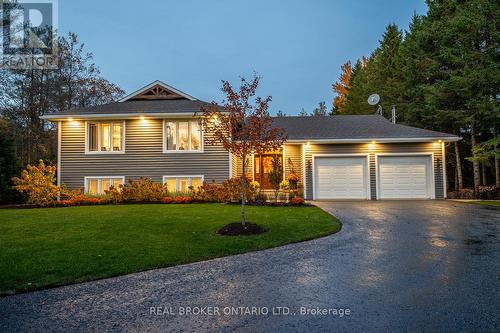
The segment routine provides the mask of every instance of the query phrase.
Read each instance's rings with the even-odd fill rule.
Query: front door
[[[272,189],[273,187],[269,180],[269,172],[273,169],[273,164],[272,162],[275,154],[264,154],[260,155],[255,155],[254,164],[254,172],[255,170],[254,178],[260,185],[262,189]]]

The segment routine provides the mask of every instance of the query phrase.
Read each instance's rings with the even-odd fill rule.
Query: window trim
[[[187,178],[189,179],[189,183],[191,184],[191,179],[194,178],[201,178],[201,182],[203,185],[204,179],[204,175],[165,175],[162,177],[163,183],[164,186],[166,184],[166,180],[169,179],[175,178],[176,180],[176,192],[178,192],[179,184],[179,178]],[[189,185],[188,187],[191,186],[193,185]]]
[[[122,180],[122,184],[125,185],[125,176],[84,176],[84,193],[87,194],[88,192],[88,180],[91,179],[97,179],[98,181],[98,192],[100,192],[101,186],[99,180],[106,179],[114,179],[118,178]],[[103,195],[99,193],[95,195]]]
[[[85,154],[124,154],[126,149],[125,145],[126,127],[126,120],[86,120],[85,123]],[[88,144],[89,144],[88,129],[89,124],[96,124],[107,123],[105,122],[114,123],[121,123],[122,129],[122,136],[121,141],[122,149],[118,151],[90,151]],[[102,141],[98,134],[98,142]],[[100,133],[100,128],[99,131]]]
[[[170,154],[174,154],[179,153],[183,154],[198,153],[204,153],[204,133],[201,123],[200,126],[200,150],[167,150],[166,143],[166,122],[173,122],[177,123],[184,122],[188,122],[189,144],[191,144],[191,122],[195,121],[197,120],[190,119],[184,120],[186,119],[171,119],[167,118],[162,120],[162,149],[163,153]],[[179,138],[178,129],[176,135],[177,141]],[[178,147],[178,142],[177,145]]]

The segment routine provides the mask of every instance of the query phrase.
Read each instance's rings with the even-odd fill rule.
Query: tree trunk
[[[487,172],[485,163],[481,163],[482,182],[482,185],[487,185]]]
[[[500,159],[495,155],[495,159],[494,157],[495,163],[495,180],[497,189],[500,188]],[[495,148],[495,153],[497,149],[498,148]]]
[[[242,159],[242,185],[242,191],[241,200],[242,198],[241,207],[242,225],[245,226],[245,175],[246,157],[246,153],[245,148],[243,148]]]
[[[481,181],[480,166],[478,161],[473,161],[474,190],[475,194],[479,191],[479,188]],[[473,148],[477,145],[476,130],[474,125],[472,126],[471,135],[471,140],[472,148]]]
[[[459,147],[458,142],[454,142],[455,153],[456,163],[456,175],[457,181],[456,188],[458,188],[458,190],[462,190],[463,188],[462,166]]]

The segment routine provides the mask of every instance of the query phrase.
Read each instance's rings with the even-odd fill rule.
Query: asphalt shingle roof
[[[338,115],[336,116],[321,116],[313,117],[309,116],[301,117],[278,117],[274,118],[274,126],[283,128],[287,131],[289,140],[340,139],[354,139],[407,138],[457,138],[454,135],[413,127],[398,124],[394,124],[385,118],[379,115]]]
[[[284,128],[287,132],[289,140],[342,139],[378,139],[385,138],[389,139],[406,138],[458,138],[454,135],[397,124],[393,124],[384,117],[377,115],[338,115],[336,116],[305,116],[275,117],[273,121],[276,127]],[[50,114],[50,116],[59,116],[82,115],[89,116],[103,114],[129,114],[146,113],[150,114],[159,113],[199,113],[200,107],[209,103],[198,100],[176,99],[174,100],[141,100],[111,103],[92,107],[74,109]]]
[[[207,105],[210,103],[198,100],[176,99],[172,100],[140,100],[121,102],[116,102],[95,106],[83,108],[77,108],[50,114],[51,115],[81,115],[104,114],[131,114],[144,112],[151,113],[180,113],[199,112],[201,105]]]

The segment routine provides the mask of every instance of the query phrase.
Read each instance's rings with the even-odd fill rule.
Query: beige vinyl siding
[[[241,168],[241,164],[239,164],[239,158],[234,155],[231,155],[231,178],[237,177],[238,173],[238,167]]]
[[[403,155],[406,153],[434,153],[434,165],[435,195],[436,199],[440,199],[444,197],[443,192],[443,162],[441,150],[441,144],[436,142],[429,143],[376,143],[372,145],[368,143],[356,144],[312,144],[306,147],[306,154],[305,158],[306,170],[306,199],[312,200],[313,196],[312,175],[312,155],[321,154],[369,154],[370,166],[370,185],[371,199],[376,200],[376,169],[375,158],[376,154],[393,153],[397,153]]]
[[[285,180],[291,172],[291,166],[288,159],[290,159],[293,164],[293,168],[296,174],[298,174],[300,178],[299,184],[302,184],[303,177],[302,154],[302,145],[298,144],[294,145],[286,144],[284,150],[284,166]]]
[[[126,181],[130,179],[137,179],[142,176],[162,183],[162,176],[175,175],[204,175],[204,180],[208,182],[214,180],[219,183],[229,177],[229,155],[221,145],[204,145],[204,152],[175,152],[163,153],[163,119],[150,119],[144,120],[125,120],[125,153],[111,154],[85,154],[85,121],[67,121],[61,122],[61,141],[60,172],[61,182],[65,184],[70,188],[80,188],[84,186],[84,176],[125,176]],[[210,134],[204,133],[205,137]]]
[[[233,159],[235,167],[233,169],[233,175],[236,177],[240,177],[242,173],[242,159],[238,157],[233,155]],[[250,154],[247,157],[247,161],[245,167],[245,173],[249,175],[253,178],[254,177],[253,170],[254,155]]]

